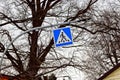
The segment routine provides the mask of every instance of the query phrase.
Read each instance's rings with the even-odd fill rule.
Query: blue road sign
[[[60,47],[65,46],[72,44],[73,44],[72,35],[71,36],[71,31],[70,27],[63,27],[65,28],[61,28],[54,30],[53,31],[54,39],[54,43],[56,47]]]

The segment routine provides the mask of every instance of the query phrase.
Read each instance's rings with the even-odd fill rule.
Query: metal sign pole
[[[43,28],[49,28],[50,27],[58,26],[59,25],[71,24],[71,23],[80,22],[80,21],[84,21],[84,20],[77,20],[78,21],[64,22],[64,23],[54,24],[54,25],[43,26],[43,27],[36,27],[36,28],[32,28],[32,29],[30,29],[23,32],[23,33],[22,33],[13,39],[16,38],[11,41],[7,47],[5,49],[4,53],[2,54],[2,56],[1,56],[1,61],[0,61],[0,72],[2,70],[2,61],[3,61],[3,58],[6,52],[12,43],[17,40],[20,37],[26,33],[30,32],[35,30],[43,29]],[[85,19],[86,20],[86,19]]]

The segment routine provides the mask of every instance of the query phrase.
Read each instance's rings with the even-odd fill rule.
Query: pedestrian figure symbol
[[[63,27],[65,28],[61,28],[54,30],[53,29],[54,41],[56,47],[64,46],[68,45],[73,44],[72,39],[72,37],[70,27]]]
[[[66,33],[62,32],[64,31],[62,29],[59,35],[57,43],[59,44],[60,43],[69,42],[70,40],[68,36],[67,37]]]

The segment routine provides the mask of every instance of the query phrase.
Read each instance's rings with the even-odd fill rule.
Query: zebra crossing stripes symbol
[[[53,29],[54,41],[56,47],[64,46],[68,45],[73,44],[71,32],[70,27],[63,27],[65,28],[61,28],[54,30]]]
[[[58,44],[71,41],[69,38],[66,34],[66,32],[65,34],[63,30],[61,30],[61,31],[58,38],[57,44]]]

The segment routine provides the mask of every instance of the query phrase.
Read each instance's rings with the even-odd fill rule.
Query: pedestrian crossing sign
[[[54,42],[54,43],[56,47],[60,47],[69,45],[73,44],[72,35],[71,36],[71,31],[70,27],[63,27],[65,28],[61,28],[54,30],[53,29]]]

